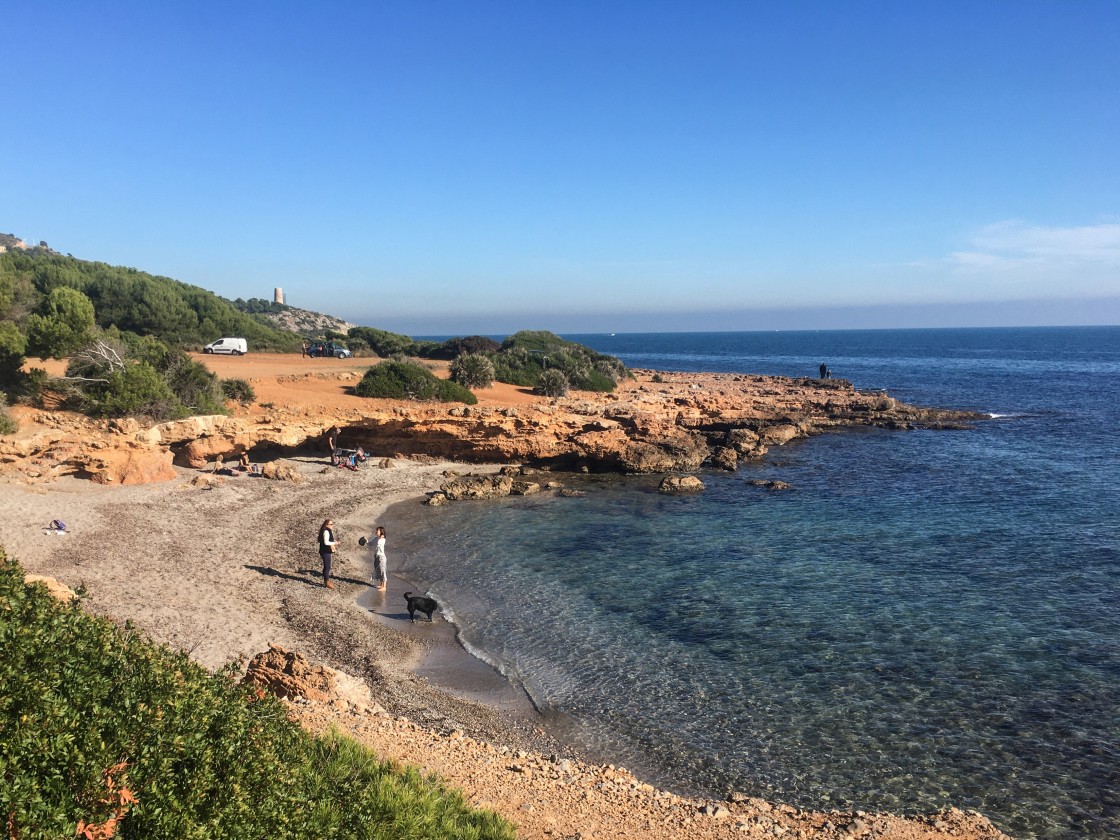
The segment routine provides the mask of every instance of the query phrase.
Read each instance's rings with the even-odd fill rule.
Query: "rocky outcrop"
[[[89,478],[96,483],[111,485],[131,485],[152,483],[175,479],[177,475],[173,467],[171,452],[157,447],[132,446],[121,449],[76,454],[68,462],[75,467],[78,474]]]
[[[253,449],[281,454],[311,447],[325,455],[324,433],[337,424],[348,447],[360,446],[375,459],[430,457],[476,463],[510,462],[551,468],[650,474],[695,471],[705,464],[734,471],[742,461],[762,457],[769,448],[843,427],[870,426],[900,430],[919,428],[962,428],[986,415],[907,406],[880,392],[861,392],[844,380],[795,379],[733,374],[658,373],[640,371],[611,394],[580,393],[570,397],[522,402],[515,407],[498,405],[468,406],[372,399],[335,411],[293,406],[192,418],[140,428],[133,420],[100,424],[83,419],[72,420],[78,431],[17,441],[0,438],[0,467],[18,461],[28,478],[47,478],[70,471],[110,484],[165,480],[174,477],[170,458],[178,465],[199,468]],[[446,496],[472,498],[499,490],[467,484],[453,488]]]
[[[96,421],[66,412],[30,412],[22,406],[21,433],[13,438],[0,438],[0,472],[13,473],[30,482],[48,481],[63,475],[74,475],[108,485],[131,485],[152,483],[176,478],[172,454],[167,447],[151,444],[133,437],[140,425],[134,421]],[[22,431],[33,426],[35,431]]]
[[[30,585],[38,583],[43,585],[47,590],[49,594],[57,600],[66,603],[73,601],[79,596],[69,587],[63,583],[52,577],[34,574],[25,574],[24,580],[26,584]]]
[[[663,478],[658,487],[658,491],[663,494],[679,494],[699,492],[705,489],[703,482],[695,476],[688,475],[684,476],[678,476],[674,475]]]
[[[780,480],[771,480],[755,479],[747,482],[747,484],[763,488],[772,491],[781,491],[793,489],[792,485]]]
[[[466,499],[488,499],[499,498],[510,495],[514,483],[512,478],[507,475],[490,475],[478,476],[473,475],[455,478],[441,485],[440,490],[448,500],[455,501]]]
[[[336,676],[333,670],[321,665],[311,665],[301,653],[288,651],[278,645],[270,645],[269,650],[255,656],[249,664],[242,683],[261,686],[279,698],[304,698],[321,702],[329,702],[336,694]]]

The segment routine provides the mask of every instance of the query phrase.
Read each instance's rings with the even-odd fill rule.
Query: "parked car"
[[[204,346],[203,352],[207,354],[226,354],[239,356],[247,353],[247,342],[245,338],[229,337],[223,337]]]
[[[308,351],[308,355],[312,357],[334,357],[339,359],[352,357],[351,351],[345,346],[332,341],[327,341],[323,342],[315,342],[310,345]]]

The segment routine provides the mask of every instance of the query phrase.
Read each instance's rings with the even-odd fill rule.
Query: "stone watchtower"
[[[274,302],[278,304],[284,304],[284,297],[283,293],[282,288],[278,287],[274,287]]]

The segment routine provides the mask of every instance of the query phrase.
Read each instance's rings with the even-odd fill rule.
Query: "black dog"
[[[434,599],[424,596],[415,596],[410,592],[405,592],[404,597],[407,602],[407,607],[410,617],[410,621],[415,622],[415,612],[420,612],[426,614],[429,622],[432,622],[432,615],[438,607],[437,603]]]

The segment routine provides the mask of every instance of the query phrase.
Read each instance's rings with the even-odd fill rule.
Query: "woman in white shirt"
[[[375,555],[375,572],[378,582],[378,589],[383,592],[387,589],[387,560],[385,551],[386,541],[386,535],[384,527],[377,525],[376,532],[377,541]]]

